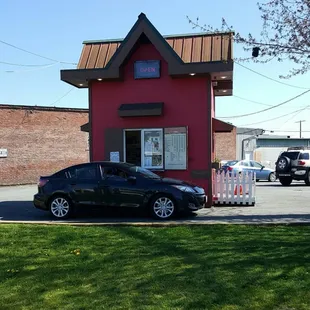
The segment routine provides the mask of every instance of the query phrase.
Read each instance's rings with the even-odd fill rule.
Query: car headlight
[[[184,192],[188,192],[195,193],[194,189],[188,186],[175,185],[171,185],[174,187]]]

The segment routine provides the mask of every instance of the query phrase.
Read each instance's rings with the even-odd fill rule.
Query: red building
[[[92,41],[85,41],[77,70],[61,70],[61,79],[66,82],[79,88],[89,88],[89,124],[83,127],[88,127],[90,138],[90,161],[109,160],[130,162],[158,172],[160,175],[191,181],[204,187],[211,198],[211,170],[214,157],[214,133],[231,131],[233,127],[214,118],[216,96],[227,96],[232,94],[233,63],[232,58],[232,33],[200,34],[190,35],[162,36],[142,12],[124,40]]]

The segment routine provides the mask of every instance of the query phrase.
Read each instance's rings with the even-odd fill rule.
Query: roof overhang
[[[233,131],[235,127],[234,125],[221,121],[213,117],[212,122],[213,131],[217,133],[228,133]]]
[[[88,88],[91,81],[98,81],[123,80],[123,72],[122,67],[124,63],[132,54],[139,44],[148,42],[154,45],[162,57],[168,64],[168,73],[171,77],[178,78],[188,77],[192,78],[204,76],[208,76],[218,84],[215,87],[215,96],[226,96],[232,94],[233,63],[232,56],[232,43],[231,34],[222,34],[218,33],[212,34],[208,34],[208,37],[195,37],[196,42],[200,44],[199,52],[189,58],[184,56],[180,57],[180,52],[179,45],[174,46],[173,39],[164,38],[151,23],[142,12],[138,19],[124,40],[120,42],[113,43],[113,49],[107,49],[110,58],[108,62],[103,64],[98,65],[98,58],[103,49],[101,47],[99,42],[87,43],[83,50],[78,67],[78,69],[65,70],[61,70],[61,80],[79,88]],[[198,46],[192,43],[191,49],[197,51]],[[186,42],[194,42],[192,38],[185,37]],[[207,56],[201,57],[204,53],[204,49]],[[225,45],[225,53],[222,49]],[[226,81],[230,81],[230,83],[222,83]],[[212,54],[217,55],[215,59]],[[219,38],[218,42],[215,38]],[[109,56],[105,55],[106,59]]]

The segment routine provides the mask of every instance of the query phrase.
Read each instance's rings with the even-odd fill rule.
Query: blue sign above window
[[[134,64],[134,78],[137,79],[142,79],[159,78],[160,76],[160,60],[149,60],[147,61],[136,61]]]

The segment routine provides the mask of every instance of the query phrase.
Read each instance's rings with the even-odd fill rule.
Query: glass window
[[[309,158],[309,153],[301,153],[299,157],[299,159],[303,159],[308,160]]]
[[[281,157],[283,156],[287,157],[292,160],[297,160],[300,153],[301,152],[295,151],[297,152],[285,152],[281,153],[280,157],[281,155]]]
[[[262,167],[262,165],[257,162],[253,161],[251,161],[251,164],[253,167],[261,169]]]
[[[63,178],[63,179],[67,178],[67,171],[65,170],[61,170],[63,171],[60,171],[54,174],[53,176],[56,178]]]
[[[143,129],[142,132],[142,167],[149,169],[163,169],[163,133],[162,129]]]
[[[151,171],[147,169],[138,166],[134,166],[129,168],[129,171],[133,173],[138,174],[146,178],[153,179],[160,179],[160,176],[159,176]]]
[[[120,169],[115,167],[102,167],[102,171],[104,172],[104,176],[109,179],[112,179],[116,181],[122,181],[127,180],[128,176],[127,173]]]
[[[249,162],[245,161],[243,161],[239,164],[242,166],[249,167],[249,165],[250,167]]]
[[[90,180],[98,178],[97,177],[97,167],[94,165],[90,165],[88,166],[76,167],[71,169],[68,171],[68,175],[71,177],[69,178],[84,179]]]

